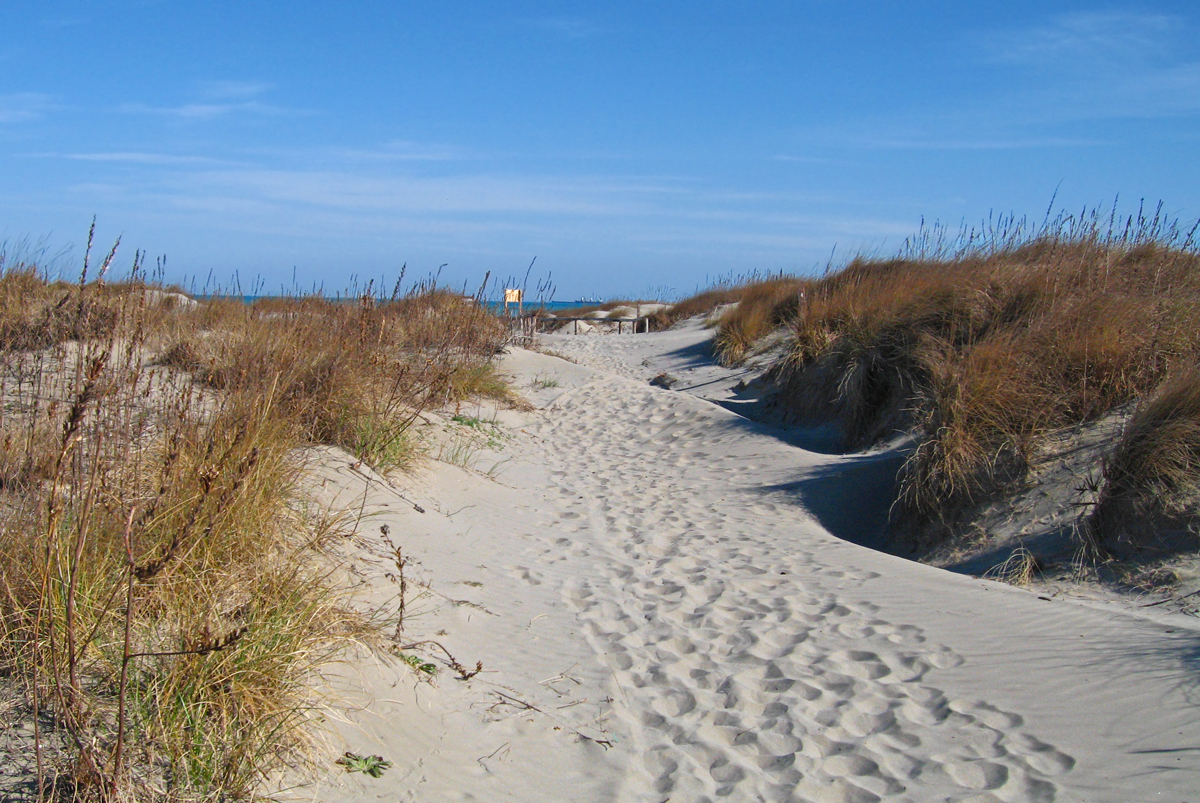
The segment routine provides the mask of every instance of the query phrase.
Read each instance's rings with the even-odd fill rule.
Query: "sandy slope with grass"
[[[588,365],[515,349],[504,365],[537,408],[530,412],[471,410],[431,423],[450,459],[389,483],[332,451],[322,453],[316,481],[326,504],[363,510],[364,517],[347,545],[364,604],[394,612],[401,582],[392,544],[404,557],[405,622],[398,650],[438,669],[434,676],[401,663],[348,659],[330,679],[329,692],[344,703],[332,722],[328,776],[290,795],[309,800],[746,801],[1186,801],[1200,788],[1200,719],[1195,714],[1200,628],[1187,616],[1153,618],[1061,600],[908,562],[832,536],[869,526],[883,503],[870,470],[842,472],[838,483],[812,484],[846,458],[814,452],[701,396],[729,396],[739,376],[712,368],[698,325],[656,334],[550,338],[548,345]],[[344,771],[331,760],[344,750],[393,762],[379,779]],[[671,372],[690,393],[651,387],[646,378]]]

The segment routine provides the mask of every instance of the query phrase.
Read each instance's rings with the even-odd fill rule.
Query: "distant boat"
[[[588,298],[585,297],[580,299],[575,303],[590,304],[601,303],[599,297]]]

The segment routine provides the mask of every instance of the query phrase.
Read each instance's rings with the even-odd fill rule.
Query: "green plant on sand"
[[[365,756],[348,751],[334,763],[343,766],[348,773],[360,772],[374,778],[380,778],[386,770],[392,766],[392,762],[385,760],[379,755]]]

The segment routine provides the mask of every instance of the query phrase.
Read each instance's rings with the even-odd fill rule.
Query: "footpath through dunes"
[[[574,526],[562,546],[592,557],[595,573],[568,581],[566,590],[597,652],[609,658],[627,705],[619,706],[635,739],[643,784],[673,800],[726,795],[749,800],[1189,800],[1200,791],[1199,631],[1188,618],[1154,621],[1128,613],[1048,600],[1001,584],[954,575],[836,540],[815,523],[788,488],[798,473],[829,458],[785,444],[774,433],[689,394],[665,391],[609,375],[564,395],[552,405],[541,431],[558,447],[546,455]],[[655,336],[558,339],[553,347],[626,374],[653,373],[665,366],[688,374],[687,385],[710,390],[722,381],[695,345],[704,336],[685,332]],[[859,510],[851,505],[843,513],[852,523]],[[874,507],[880,500],[862,497],[860,507]]]
[[[987,792],[981,799],[1053,801],[1059,779],[1077,760],[1024,721],[1011,700],[998,706],[978,691],[967,697],[950,694],[929,676],[932,669],[959,666],[964,657],[929,636],[917,617],[897,616],[874,601],[874,587],[888,587],[887,567],[856,559],[780,492],[769,490],[811,456],[776,443],[728,413],[684,395],[664,398],[662,392],[608,379],[579,389],[557,403],[545,433],[557,444],[589,443],[550,473],[566,492],[561,516],[577,523],[563,535],[563,547],[591,560],[594,571],[566,583],[566,597],[583,619],[590,643],[613,666],[623,716],[640,762],[627,781],[631,799],[697,800],[730,795],[744,800],[940,800]]]
[[[378,482],[363,503],[373,525],[388,524],[408,556],[422,564],[431,589],[404,636],[438,639],[467,664],[482,657],[487,671],[464,684],[445,678],[435,687],[369,667],[348,671],[341,686],[362,702],[342,731],[358,752],[383,754],[398,765],[378,782],[337,774],[305,797],[327,800],[699,801],[1187,801],[1200,789],[1200,631],[1190,620],[1160,619],[1039,598],[1029,592],[916,564],[836,539],[810,515],[793,490],[796,476],[835,458],[788,445],[775,432],[694,395],[659,389],[633,377],[663,361],[691,364],[696,385],[706,370],[697,332],[556,340],[551,347],[603,363],[607,371],[515,349],[505,362],[542,410],[501,416],[512,431],[492,479],[442,466],[398,498]],[[370,558],[365,554],[357,570],[371,584]],[[843,514],[851,525],[861,510],[849,502]],[[430,510],[422,517],[409,511],[414,498]]]

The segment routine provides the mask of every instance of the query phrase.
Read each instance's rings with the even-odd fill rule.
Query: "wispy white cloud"
[[[1032,102],[1027,94],[1017,98],[993,97],[983,102],[963,101],[956,107],[906,112],[902,114],[862,116],[805,127],[795,132],[803,147],[815,146],[823,150],[843,152],[847,149],[874,151],[1012,151],[1046,149],[1078,149],[1099,147],[1111,143],[1103,137],[1073,130],[1062,133],[1047,133],[1056,130],[1043,125],[1050,118],[1050,111],[1042,108],[1048,101]]]
[[[969,137],[949,138],[936,134],[922,134],[914,133],[905,135],[873,136],[864,136],[855,140],[862,145],[870,148],[908,150],[971,150],[985,151],[1054,148],[1075,148],[1094,147],[1105,144],[1104,140],[1096,138],[1070,137],[1024,137],[1019,135],[995,137],[982,136],[978,138]]]
[[[1195,32],[1187,19],[1172,15],[1118,11],[1064,15],[1030,29],[1010,31],[987,36],[983,50],[985,60],[1002,67],[1020,68],[1025,75],[1011,78],[1014,88],[1008,102],[1019,107],[1010,109],[1016,122],[1029,117],[1043,122],[1166,117],[1200,112],[1200,64],[1194,44]],[[1026,92],[1018,89],[1027,81],[1032,82]]]
[[[1104,86],[1097,86],[1094,90],[1097,111],[1107,111],[1106,116],[1138,117],[1149,118],[1194,113],[1200,111],[1200,61],[1136,73],[1128,73]],[[1086,108],[1079,111],[1082,117],[1088,116]],[[1103,101],[1108,98],[1106,109]]]
[[[554,16],[524,20],[525,25],[566,39],[582,39],[610,32],[607,27],[600,25],[589,19],[581,17],[561,16]]]
[[[802,156],[783,154],[778,154],[772,157],[773,161],[799,163],[826,164],[831,162],[831,159],[824,157]]]
[[[41,157],[60,158],[75,161],[121,163],[144,165],[171,166],[192,165],[211,165],[224,163],[224,161],[208,157],[141,152],[96,152],[92,153],[49,153],[31,154],[31,156]]]
[[[1042,149],[1073,150],[1107,147],[1119,142],[1119,129],[1097,126],[1092,123],[1196,117],[1200,112],[1200,50],[1194,45],[1190,20],[1183,17],[1122,11],[1063,15],[1020,29],[969,35],[967,41],[976,59],[990,68],[973,92],[957,97],[938,96],[923,106],[917,102],[902,112],[887,114],[856,114],[800,130],[798,141],[838,149],[937,151],[1026,151]]]
[[[252,169],[195,171],[180,177],[187,190],[226,197],[253,198],[282,206],[298,205],[349,210],[376,210],[419,215],[458,214],[542,214],[558,216],[631,214],[648,211],[648,197],[663,190],[662,182],[638,182],[586,177],[570,178],[470,174],[429,177],[404,175],[382,176],[344,170]]]
[[[253,101],[241,102],[196,102],[183,104],[179,106],[161,107],[137,103],[122,104],[117,110],[125,113],[144,114],[173,118],[182,121],[206,121],[241,113],[265,116],[306,116],[312,114],[311,111],[287,108]]]
[[[1184,20],[1172,15],[1115,11],[1067,14],[1026,30],[1004,32],[991,37],[986,51],[996,62],[1043,67],[1090,70],[1100,67],[1116,68],[1131,62],[1143,62],[1161,58],[1186,24]]]
[[[436,143],[425,143],[403,140],[394,140],[376,148],[356,149],[338,149],[329,152],[331,156],[360,160],[393,162],[416,162],[427,161],[434,162],[462,160],[472,157],[470,152],[458,146]]]
[[[209,99],[220,100],[243,100],[259,96],[274,88],[273,84],[257,81],[225,80],[209,80],[199,82],[198,88],[201,96]]]
[[[680,247],[689,237],[696,247],[756,247],[782,252],[808,243],[808,233],[826,224],[799,213],[812,199],[802,195],[715,188],[687,177],[588,176],[457,173],[443,176],[382,175],[348,165],[337,170],[236,167],[216,169],[185,157],[176,161],[156,154],[97,153],[63,155],[94,162],[118,162],[169,169],[132,178],[121,194],[117,183],[100,181],[73,188],[77,194],[95,193],[111,199],[118,195],[162,213],[169,209],[190,217],[200,216],[238,229],[316,237],[389,236],[404,232],[442,239],[446,248],[456,234],[473,240],[473,248],[486,246],[486,236],[501,232],[530,239],[604,239],[617,227],[626,242]],[[865,227],[870,236],[880,236],[882,227],[873,222]]]
[[[175,106],[158,106],[142,103],[128,103],[120,105],[118,112],[153,115],[176,119],[180,121],[203,122],[238,114],[246,114],[262,116],[308,116],[314,113],[310,110],[290,108],[269,103],[259,99],[273,88],[272,84],[257,81],[215,80],[198,82],[195,100]]]
[[[487,158],[446,159],[414,164],[408,157],[439,152],[437,147],[415,142],[394,142],[361,151],[273,151],[269,154],[240,154],[244,161],[217,163],[207,157],[130,150],[45,154],[79,162],[81,176],[65,195],[79,206],[121,210],[129,219],[162,221],[177,230],[216,231],[258,242],[265,237],[286,251],[307,242],[314,253],[334,242],[366,254],[398,254],[407,259],[467,260],[490,266],[529,259],[530,255],[573,254],[572,266],[608,264],[605,283],[644,282],[645,266],[675,259],[720,271],[751,263],[776,269],[807,269],[827,257],[829,237],[854,243],[908,233],[910,226],[886,219],[892,210],[869,212],[842,198],[814,193],[763,190],[686,175],[496,172]]]
[[[7,123],[18,123],[36,120],[41,118],[54,107],[52,98],[47,94],[27,92],[4,95],[0,95],[0,124]]]
[[[65,188],[68,193],[107,197],[127,196],[130,188],[123,184],[99,182],[81,182],[69,185]]]
[[[717,190],[698,188],[687,192],[697,200],[724,208],[744,208],[748,214],[760,217],[765,214],[761,207],[787,207],[795,204],[828,203],[835,199],[828,193],[804,192],[733,190],[729,189]]]
[[[704,247],[719,244],[768,246],[779,251],[808,249],[828,242],[831,236],[852,238],[856,241],[908,236],[912,231],[911,223],[872,217],[841,217],[822,215],[794,215],[777,222],[785,225],[748,229],[744,227],[730,228],[665,227],[637,235],[637,241],[647,242],[687,244],[701,252]]]

